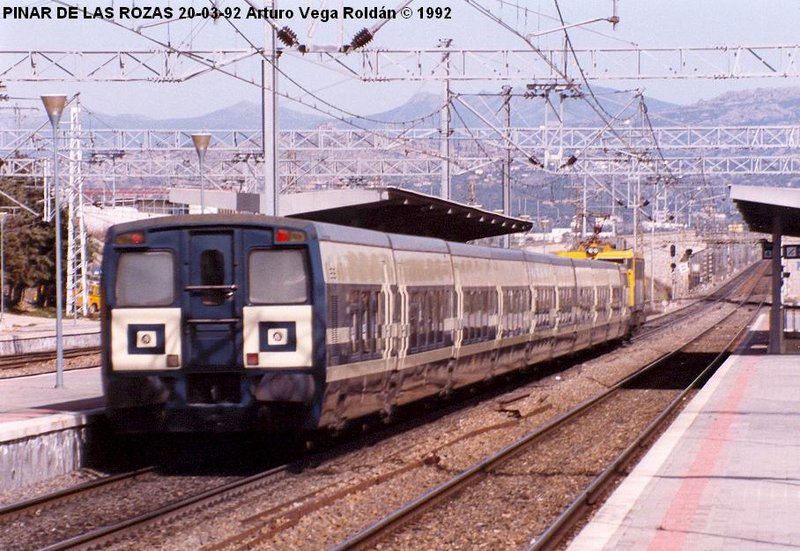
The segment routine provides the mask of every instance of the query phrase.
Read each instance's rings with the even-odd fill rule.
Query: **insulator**
[[[368,44],[372,40],[373,36],[371,32],[367,28],[362,28],[353,38],[350,45],[353,49],[362,47]]]
[[[277,31],[276,36],[279,40],[287,46],[291,47],[297,44],[297,35],[293,30],[286,26],[285,26]]]

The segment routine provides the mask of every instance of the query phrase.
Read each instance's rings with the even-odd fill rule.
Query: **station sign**
[[[783,258],[790,259],[795,259],[800,258],[800,245],[784,245],[782,248],[782,254]]]

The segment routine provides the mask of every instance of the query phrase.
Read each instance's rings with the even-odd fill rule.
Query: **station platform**
[[[84,464],[85,446],[95,422],[103,415],[104,403],[100,371],[98,367],[86,369],[68,369],[63,372],[63,386],[56,388],[56,372],[0,380],[0,454],[3,467],[0,471],[0,490],[15,489],[79,469]],[[0,354],[4,354],[55,349],[55,319],[4,313],[0,328]],[[65,349],[75,346],[84,346],[99,342],[99,321],[64,319],[63,327]]]
[[[64,427],[65,419],[78,417],[103,407],[100,368],[65,370],[62,388],[56,388],[56,373],[51,373],[6,379],[0,379],[0,443],[30,433],[33,420],[38,420],[33,424],[39,430],[47,430],[51,426],[56,430]],[[55,318],[50,318],[4,313],[0,326],[0,343],[48,340],[55,340]],[[87,319],[64,319],[62,329],[65,336],[99,333],[99,321]]]
[[[99,414],[104,406],[99,368],[68,370],[64,372],[64,387],[56,388],[56,374],[52,373],[16,378],[0,379],[0,443],[42,433],[85,424],[89,415]]]
[[[800,549],[800,524],[796,521],[800,506],[800,354],[767,355],[768,317],[762,314],[757,320],[740,348],[723,364],[568,547],[570,551],[625,550],[759,550]]]
[[[104,401],[99,367],[87,369],[68,370],[64,372],[63,386],[56,388],[56,374],[52,373],[16,378],[0,379],[0,461],[3,467],[0,471],[0,491],[18,489],[56,476],[68,474],[86,465],[86,446],[91,437],[93,428],[104,414]]]
[[[55,332],[56,319],[52,318],[15,314],[5,312],[0,321],[0,341],[14,339],[53,337]],[[64,318],[62,324],[62,332],[66,335],[80,334],[100,330],[100,322],[97,320],[82,318],[75,319],[71,318]]]

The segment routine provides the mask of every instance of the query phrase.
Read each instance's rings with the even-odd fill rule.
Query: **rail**
[[[402,526],[432,509],[452,495],[462,491],[487,475],[491,469],[513,458],[555,431],[583,416],[590,410],[617,395],[622,389],[636,380],[663,366],[689,345],[666,354],[613,385],[602,393],[585,401],[478,463],[395,511],[341,543],[331,548],[331,551],[340,551],[371,548]],[[681,394],[681,396],[671,401],[667,412],[661,414],[656,421],[652,422],[644,431],[602,475],[589,486],[566,512],[558,518],[553,526],[537,538],[532,549],[549,549],[558,544],[557,536],[564,533],[573,524],[575,511],[580,511],[593,502],[599,491],[607,485],[610,476],[617,472],[620,465],[627,461],[664,421],[690,391],[714,369],[735,340],[746,329],[746,325],[725,347],[725,351],[714,358]],[[712,326],[691,341],[695,342],[718,328]],[[753,275],[763,276],[760,271]]]

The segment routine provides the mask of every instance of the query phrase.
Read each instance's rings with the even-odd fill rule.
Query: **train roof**
[[[195,227],[212,225],[251,226],[261,226],[269,224],[295,229],[306,229],[315,225],[314,223],[304,220],[252,214],[205,214],[201,215],[185,215],[163,216],[133,221],[114,225],[109,228],[109,234],[119,234],[131,231],[168,228],[178,226]]]
[[[108,230],[109,236],[139,230],[156,230],[178,226],[191,227],[199,227],[211,225],[234,226],[260,226],[267,225],[302,230],[319,240],[416,251],[440,253],[450,253],[456,256],[483,258],[490,258],[500,260],[519,260],[524,259],[550,265],[572,265],[598,268],[617,269],[616,265],[547,254],[446,241],[436,238],[387,233],[366,229],[294,218],[276,217],[252,214],[207,214],[203,215],[182,215],[158,217],[114,225]]]

